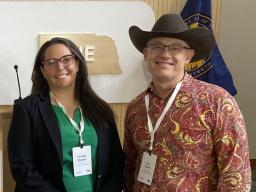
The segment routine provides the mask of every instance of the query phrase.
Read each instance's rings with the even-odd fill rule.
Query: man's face
[[[149,41],[144,49],[143,54],[144,52],[144,58],[148,66],[148,68],[152,75],[153,81],[155,80],[163,82],[168,81],[174,80],[179,80],[183,78],[185,64],[189,63],[192,58],[194,54],[194,50],[189,48],[188,44],[182,40],[171,38],[162,37],[158,38],[154,38]]]

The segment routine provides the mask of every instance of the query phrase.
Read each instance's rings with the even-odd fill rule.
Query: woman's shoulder
[[[35,108],[33,107],[39,103],[49,100],[49,94],[47,93],[42,93],[40,94],[32,94],[27,96],[21,100],[16,103],[15,102],[15,106],[18,106],[32,108],[30,107]]]

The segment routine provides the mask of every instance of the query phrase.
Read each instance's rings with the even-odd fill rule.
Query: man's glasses
[[[162,53],[164,52],[167,47],[169,53],[174,55],[179,53],[183,50],[185,49],[189,49],[191,48],[178,44],[165,45],[161,44],[155,44],[151,43],[153,44],[149,44],[145,47],[148,47],[150,51],[157,54]]]
[[[42,63],[43,67],[49,69],[57,68],[55,67],[60,63],[65,67],[69,66],[73,64],[75,60],[75,56],[73,55],[65,55],[63,56],[59,59],[51,59],[43,60]]]

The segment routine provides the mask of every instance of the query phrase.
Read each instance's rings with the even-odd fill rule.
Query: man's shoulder
[[[127,106],[126,115],[127,117],[131,117],[132,115],[136,114],[141,111],[145,107],[145,103],[144,98],[147,93],[147,90],[145,90],[129,102]]]
[[[228,95],[229,93],[223,88],[217,85],[206,82],[201,80],[195,79],[193,79],[192,86],[198,90],[200,90],[200,89],[208,92],[209,93],[224,95]]]
[[[147,90],[144,91],[131,100],[128,104],[128,106],[134,106],[135,104],[135,106],[140,103],[143,102],[144,104],[144,97],[146,96],[147,92]]]
[[[211,103],[222,103],[227,101],[232,102],[236,102],[234,97],[227,91],[223,88],[217,85],[202,81],[201,80],[193,79],[191,82],[190,87],[186,90],[189,91],[191,93],[191,97],[192,97],[197,100],[198,99],[207,98],[207,102],[208,101]],[[207,103],[206,101],[205,104]]]

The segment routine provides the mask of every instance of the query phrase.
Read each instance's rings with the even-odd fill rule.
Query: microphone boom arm
[[[17,79],[19,91],[19,98],[17,99],[21,100],[22,99],[21,95],[21,91],[19,79],[18,72],[18,66],[16,65],[14,65],[14,68],[16,72]]]

